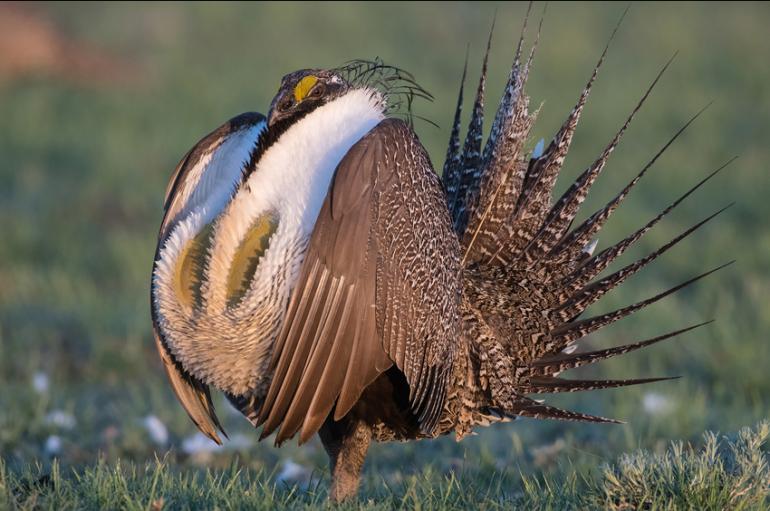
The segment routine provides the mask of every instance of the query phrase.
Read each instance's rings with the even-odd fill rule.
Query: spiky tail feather
[[[703,273],[648,299],[608,313],[585,319],[578,319],[588,307],[727,208],[719,209],[650,254],[601,279],[595,278],[678,205],[733,161],[728,161],[692,187],[637,231],[593,256],[595,236],[633,188],[658,159],[704,110],[699,111],[676,132],[618,195],[575,228],[570,229],[581,205],[633,120],[675,57],[669,58],[602,153],[553,204],[552,193],[592,87],[625,12],[612,33],[577,102],[549,145],[538,155],[530,157],[523,147],[536,116],[528,111],[529,101],[524,91],[541,29],[525,64],[521,60],[528,10],[509,77],[482,153],[483,107],[491,32],[464,146],[460,152],[460,129],[463,85],[460,90],[443,176],[455,228],[465,247],[462,354],[455,366],[455,387],[449,391],[445,425],[461,438],[475,426],[522,416],[567,420],[617,422],[610,419],[561,410],[528,398],[527,394],[580,391],[648,383],[669,378],[580,381],[557,378],[560,372],[640,349],[707,324],[702,323],[646,340],[586,353],[574,353],[578,340],[691,284],[726,265]]]

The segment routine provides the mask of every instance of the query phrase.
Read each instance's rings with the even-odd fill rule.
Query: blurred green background
[[[526,5],[471,3],[195,3],[89,3],[0,4],[0,418],[0,454],[10,466],[58,457],[66,465],[121,458],[144,460],[170,449],[170,460],[181,463],[229,464],[236,454],[243,464],[280,471],[279,477],[300,480],[308,470],[326,469],[319,442],[280,449],[256,442],[257,434],[222,401],[218,406],[232,440],[223,450],[210,451],[174,398],[154,350],[149,313],[149,279],[165,184],[176,162],[200,137],[240,111],[265,111],[283,75],[298,68],[336,66],[350,59],[378,57],[409,70],[437,99],[416,104],[415,111],[439,124],[439,129],[417,120],[416,128],[437,167],[441,167],[466,47],[470,43],[470,79],[476,80],[489,25],[498,12],[489,79],[489,110],[495,107],[506,78]],[[429,442],[375,446],[367,471],[395,480],[428,464],[440,471],[461,467],[492,472],[598,462],[638,446],[655,449],[671,438],[697,438],[706,427],[729,432],[768,416],[770,401],[770,304],[770,233],[767,228],[770,115],[770,4],[764,3],[633,4],[611,48],[579,128],[559,186],[559,191],[600,152],[657,72],[675,50],[680,53],[610,161],[584,208],[583,216],[612,197],[687,118],[712,99],[716,101],[646,176],[601,235],[599,249],[642,225],[697,180],[736,154],[738,160],[654,229],[618,265],[644,254],[725,204],[736,200],[734,207],[603,300],[593,311],[602,311],[646,297],[734,257],[738,263],[583,342],[593,348],[649,337],[713,317],[717,323],[652,348],[570,376],[639,377],[649,375],[683,375],[680,380],[632,388],[550,398],[554,404],[628,420],[623,427],[528,421],[492,427],[457,445],[451,437]],[[538,54],[528,88],[533,105],[544,104],[530,144],[551,136],[572,107],[624,6],[611,3],[556,3],[549,3]],[[299,477],[283,474],[297,462]]]

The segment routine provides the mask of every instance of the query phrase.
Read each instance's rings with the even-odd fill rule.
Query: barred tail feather
[[[737,158],[732,158],[700,181],[667,207],[641,228],[623,240],[592,257],[569,276],[565,284],[574,286],[576,280],[584,284],[591,280],[622,254],[688,197],[707,182],[732,163]],[[729,204],[682,234],[687,235],[729,207]],[[683,238],[678,237],[674,244]]]
[[[571,380],[558,378],[551,376],[530,377],[522,386],[522,392],[530,394],[551,393],[560,393],[586,391],[605,389],[629,386],[676,379],[679,377],[665,377],[632,379],[612,380]]]
[[[604,62],[610,45],[617,31],[617,25],[593,70],[588,82],[582,91],[576,104],[548,146],[541,155],[531,160],[525,177],[524,186],[518,202],[517,210],[519,218],[528,208],[531,201],[537,203],[542,200],[549,200],[558,173],[562,166],[592,87],[598,75],[599,70]],[[535,207],[531,209],[531,213],[538,215],[542,212],[542,208]]]
[[[623,422],[618,420],[576,412],[561,409],[531,400],[527,400],[527,404],[517,408],[513,411],[512,415],[541,419],[547,419],[567,421],[592,422],[598,423],[623,424]]]
[[[560,281],[556,281],[554,285],[568,293],[573,293],[580,289],[600,273],[611,263],[619,257],[632,245],[651,229],[664,217],[680,204],[686,198],[733,162],[737,158],[732,158],[699,182],[661,212],[644,226],[621,241],[592,257],[584,258],[573,272]],[[634,273],[643,267],[706,223],[733,205],[729,204],[688,229],[653,253],[626,267],[618,273],[624,273],[633,268]],[[606,281],[612,277],[602,280]]]
[[[488,162],[494,149],[502,133],[504,120],[510,116],[513,105],[514,93],[517,85],[521,54],[532,4],[532,2],[530,2],[525,16],[515,54],[514,59],[504,91],[497,109],[487,141],[484,148],[483,159],[485,164]]]
[[[591,364],[617,356],[632,352],[660,342],[712,323],[712,320],[674,331],[646,340],[605,349],[574,354],[566,354],[544,357],[531,363],[526,370],[527,374],[543,376],[548,375],[557,375],[563,371]]]
[[[462,234],[466,248],[464,259],[473,262],[485,256],[492,256],[491,251],[501,244],[499,240],[512,236],[509,223],[526,174],[527,164],[521,153],[524,143],[537,116],[537,111],[532,114],[528,113],[529,99],[524,93],[524,87],[528,78],[542,28],[543,20],[541,16],[536,37],[526,63],[522,69],[520,61],[526,18],[501,103],[497,111],[492,131],[486,145],[482,171],[478,178],[479,184],[477,193],[469,197],[468,221]]]
[[[467,73],[468,59],[468,50],[466,50],[466,54],[454,119],[442,175],[442,179],[449,204],[453,204],[456,200],[459,184],[461,165],[461,157],[459,137],[460,137],[461,122],[464,88]]]

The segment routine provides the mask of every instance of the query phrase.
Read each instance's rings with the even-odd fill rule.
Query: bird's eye
[[[311,97],[318,98],[322,96],[325,91],[324,85],[319,83],[311,92],[310,95]]]

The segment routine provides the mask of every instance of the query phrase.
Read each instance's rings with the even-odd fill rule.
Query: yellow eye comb
[[[318,78],[313,75],[308,75],[303,78],[299,81],[295,87],[294,92],[294,96],[297,103],[298,103],[305,99],[307,95],[315,84],[318,82]]]

